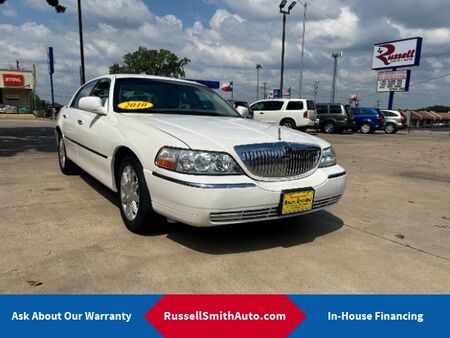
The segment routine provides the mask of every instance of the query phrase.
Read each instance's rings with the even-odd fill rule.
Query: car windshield
[[[167,80],[137,78],[120,78],[115,81],[114,98],[113,102],[115,111],[123,113],[152,113],[175,114],[216,116],[243,117],[232,107],[225,100],[212,90],[199,85]]]

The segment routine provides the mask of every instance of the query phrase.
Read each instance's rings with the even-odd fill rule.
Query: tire
[[[122,159],[119,167],[118,176],[116,177],[119,196],[120,209],[122,218],[127,229],[134,233],[140,234],[145,233],[155,228],[159,225],[161,217],[154,212],[151,206],[151,200],[148,188],[144,176],[142,167],[138,160],[133,156],[128,156]]]
[[[280,123],[280,125],[288,128],[294,129],[296,128],[296,124],[295,121],[289,118],[285,118],[287,119],[283,119]]]
[[[334,122],[330,121],[326,121],[323,126],[323,129],[324,133],[331,134],[335,133],[336,131],[336,126]]]
[[[58,133],[58,144],[57,142],[58,150],[58,159],[59,165],[61,172],[65,175],[71,175],[76,173],[78,168],[67,156],[64,139],[60,133]]]
[[[395,134],[397,131],[397,129],[393,123],[388,123],[387,125],[386,123],[384,130],[386,134]]]
[[[367,134],[371,133],[373,128],[372,127],[369,123],[363,123],[360,128],[361,133],[366,134]]]

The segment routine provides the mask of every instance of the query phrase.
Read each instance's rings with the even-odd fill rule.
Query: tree
[[[169,50],[162,49],[156,50],[150,50],[144,47],[139,47],[136,51],[123,55],[124,64],[122,65],[115,63],[109,68],[109,74],[126,73],[139,74],[144,73],[150,75],[155,75],[171,77],[184,77],[185,75],[184,67],[191,61],[187,57],[180,58]]]
[[[65,11],[67,7],[64,6],[59,4],[59,0],[46,0],[49,5],[55,8],[55,9],[57,13],[61,13],[65,12]],[[0,4],[2,4],[6,2],[8,0],[0,0]]]

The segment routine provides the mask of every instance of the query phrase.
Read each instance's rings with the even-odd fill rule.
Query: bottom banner
[[[0,300],[0,337],[47,337],[197,337],[315,337],[359,337],[372,338],[406,337],[410,338],[421,337],[450,338],[450,295],[239,295],[49,295],[1,295]]]

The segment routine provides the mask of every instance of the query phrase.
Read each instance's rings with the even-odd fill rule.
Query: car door
[[[77,136],[79,165],[93,176],[102,182],[108,182],[109,172],[109,164],[110,160],[105,151],[105,144],[104,139],[107,116],[80,109],[80,107],[77,107]],[[108,107],[108,102],[110,91],[111,81],[108,77],[97,81],[89,96],[96,96],[101,98],[104,107]]]
[[[89,96],[93,89],[97,81],[93,81],[86,84],[80,88],[68,106],[63,107],[60,115],[62,131],[65,139],[65,144],[67,155],[71,160],[78,164],[79,164],[78,151],[78,143],[81,142],[80,136],[78,133],[79,130],[78,125],[79,116],[78,105],[79,100],[83,97]]]

